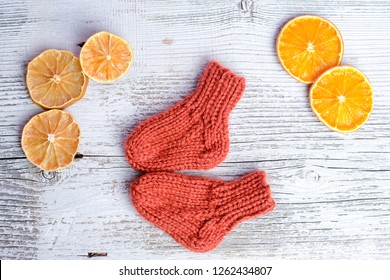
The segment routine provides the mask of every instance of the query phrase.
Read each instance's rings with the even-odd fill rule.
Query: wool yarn
[[[170,235],[179,243],[193,251],[200,252],[208,251],[214,248],[221,242],[225,235],[233,229],[240,222],[269,212],[274,208],[275,203],[271,196],[270,188],[266,181],[266,174],[262,171],[255,171],[235,181],[229,182],[202,177],[188,176],[167,172],[152,172],[143,175],[131,184],[130,193],[133,204],[141,216]]]
[[[228,119],[230,113],[243,94],[245,87],[245,79],[235,74],[215,61],[211,61],[207,66],[194,92],[186,98],[165,111],[151,117],[138,125],[133,131],[125,143],[126,158],[134,168],[143,171],[175,171],[189,169],[209,169],[214,167],[224,160],[229,150],[229,142]]]

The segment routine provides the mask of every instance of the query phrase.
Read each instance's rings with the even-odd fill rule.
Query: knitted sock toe
[[[245,80],[216,62],[210,62],[206,68],[195,91],[189,96],[166,111],[151,117],[137,126],[131,134],[125,144],[126,158],[135,169],[146,171],[174,171],[188,169],[209,169],[214,167],[224,160],[229,150],[228,118],[230,113],[241,97],[245,88]]]
[[[134,205],[141,216],[169,234],[179,243],[193,251],[202,252],[208,251],[214,248],[221,242],[225,235],[233,229],[240,222],[269,212],[274,208],[275,203],[271,196],[270,188],[266,181],[264,172],[257,171],[243,177],[236,181],[228,182],[206,178],[188,176],[166,172],[154,172],[145,174],[131,185],[131,197]]]

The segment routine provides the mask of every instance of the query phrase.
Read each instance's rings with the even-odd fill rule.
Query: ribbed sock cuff
[[[270,187],[266,181],[266,174],[262,171],[256,171],[245,176],[236,181],[214,187],[211,194],[212,198],[211,204],[215,206],[215,215],[220,216],[225,215],[234,219],[236,218],[241,219],[246,216],[251,217],[255,215],[266,213],[274,208],[275,203],[271,195]]]
[[[194,95],[192,97],[192,103],[198,108],[198,112],[202,112],[206,118],[208,117],[213,118],[217,118],[230,112],[235,106],[242,96],[245,89],[245,78],[237,75],[229,69],[215,61],[211,61],[207,66],[202,75]]]

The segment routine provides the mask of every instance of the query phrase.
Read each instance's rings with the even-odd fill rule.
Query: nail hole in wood
[[[78,153],[75,155],[75,159],[81,159],[85,156],[82,154]]]
[[[103,252],[89,252],[87,255],[88,258],[96,257],[100,257],[104,256],[104,257],[108,255],[107,253]]]
[[[241,12],[246,13],[249,11],[252,11],[253,5],[253,1],[251,0],[242,0],[240,3],[240,8]]]
[[[42,169],[41,174],[45,179],[50,180],[54,179],[55,178],[57,173],[55,171],[51,172],[48,172],[43,170]]]

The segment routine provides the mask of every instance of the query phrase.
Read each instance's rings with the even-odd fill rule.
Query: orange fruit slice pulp
[[[370,83],[363,73],[354,67],[348,66],[339,66],[328,70],[320,76],[310,89],[310,103],[313,111],[319,119],[322,122],[329,128],[335,131],[343,133],[355,131],[365,123],[370,116],[373,106],[373,91]]]
[[[85,74],[89,77],[98,82],[109,82],[114,81],[126,74],[130,67],[133,57],[132,49],[131,48],[127,41],[120,37],[104,31],[95,34],[88,39],[83,46],[80,53],[80,61]]]
[[[344,49],[341,35],[335,25],[326,19],[317,16],[303,15],[292,19],[284,25],[277,39],[277,55],[284,69],[294,78],[303,83],[312,83],[324,72],[330,68],[339,65],[342,59]]]
[[[77,58],[70,52],[61,50],[50,49],[45,51],[35,58],[28,64],[27,73],[27,86],[31,97],[34,102],[45,109],[63,109],[73,104],[84,97],[88,84],[88,77],[85,76],[82,70],[79,59]]]
[[[80,132],[79,126],[74,120],[72,116],[67,112],[54,109],[56,110],[50,110],[34,116],[25,126],[22,133],[22,141],[21,139],[22,148],[28,160],[35,165],[46,171],[53,171],[67,167],[73,162],[74,157],[77,152],[79,144]]]

